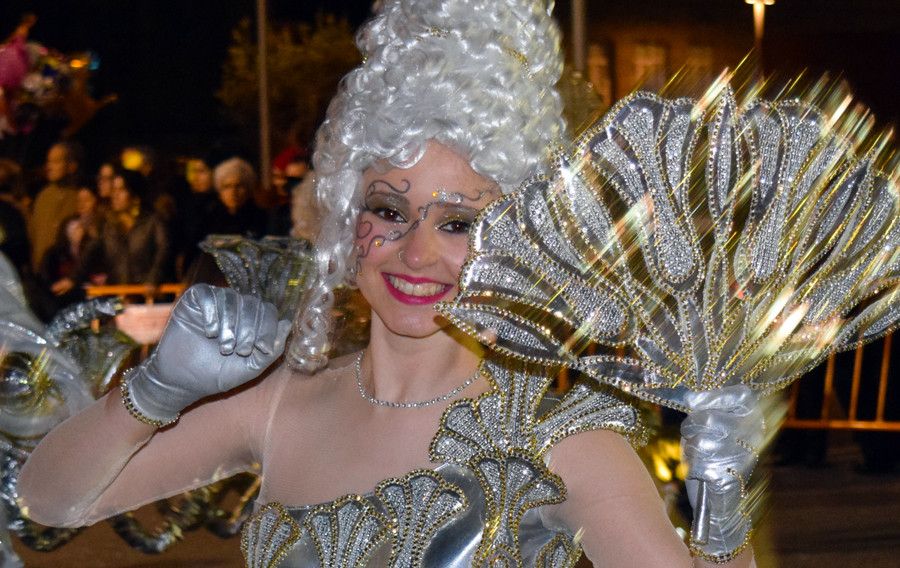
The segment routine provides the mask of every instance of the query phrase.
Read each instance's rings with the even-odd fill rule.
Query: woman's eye
[[[443,231],[455,234],[460,233],[467,233],[471,226],[471,222],[464,220],[452,220],[441,225],[440,229]]]
[[[392,223],[405,223],[406,221],[405,217],[398,211],[394,209],[386,207],[376,207],[369,210],[378,217]]]

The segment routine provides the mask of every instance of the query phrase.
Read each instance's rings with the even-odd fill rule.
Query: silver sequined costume
[[[550,449],[565,436],[586,430],[610,429],[635,439],[640,434],[634,408],[611,395],[579,383],[560,400],[540,403],[552,380],[537,368],[513,370],[497,363],[485,362],[483,368],[495,387],[476,399],[459,399],[446,410],[431,445],[431,459],[442,464],[433,470],[415,470],[402,477],[383,481],[368,495],[349,495],[319,506],[287,508],[275,503],[264,506],[245,524],[241,546],[249,567],[296,567],[417,566],[446,568],[468,566],[573,566],[581,553],[568,529],[545,522],[540,507],[565,500],[566,491],[561,479],[549,471],[545,463]]]

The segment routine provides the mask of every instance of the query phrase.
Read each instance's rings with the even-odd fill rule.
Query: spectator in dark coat
[[[189,158],[185,164],[185,173],[182,185],[176,192],[177,216],[178,221],[174,228],[178,232],[172,236],[175,243],[176,267],[176,278],[182,281],[190,272],[190,267],[200,254],[198,244],[206,235],[202,232],[206,229],[205,222],[201,222],[218,201],[218,196],[213,186],[212,170],[203,158]]]
[[[116,173],[110,204],[110,213],[103,227],[102,237],[88,259],[85,268],[89,272],[106,274],[105,284],[145,284],[154,286],[172,277],[169,265],[171,245],[165,224],[143,199],[146,180],[137,172],[123,171]]]
[[[85,259],[85,252],[92,249],[92,240],[88,235],[86,229],[80,216],[76,214],[66,218],[61,225],[54,244],[44,253],[39,270],[40,281],[57,297],[57,309],[84,299],[84,293],[81,286],[76,285],[76,280],[81,280],[80,275]]]
[[[214,169],[213,180],[218,199],[205,215],[203,235],[216,234],[236,234],[260,237],[264,235],[267,225],[267,214],[254,204],[251,198],[254,189],[257,184],[257,177],[251,165],[239,158],[232,158],[221,163]]]
[[[99,197],[94,189],[85,185],[78,190],[76,213],[80,220],[86,233],[86,237],[91,240],[98,240],[102,234],[102,229],[106,216],[108,212],[105,204],[101,204]]]

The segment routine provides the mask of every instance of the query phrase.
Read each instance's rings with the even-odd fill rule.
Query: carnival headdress
[[[442,304],[438,310],[464,330],[476,335],[490,329],[496,349],[529,361],[567,366],[645,399],[686,411],[685,393],[741,383],[766,392],[783,387],[830,355],[892,331],[900,317],[898,294],[900,219],[896,178],[877,170],[885,158],[886,138],[868,135],[868,125],[841,98],[830,115],[799,99],[754,100],[739,107],[730,85],[722,78],[699,99],[668,100],[643,92],[627,97],[582,136],[570,153],[558,157],[551,176],[532,180],[482,212],[472,232],[469,257],[460,277],[460,292],[454,303]]]

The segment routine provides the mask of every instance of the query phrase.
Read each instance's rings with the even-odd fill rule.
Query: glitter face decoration
[[[439,143],[430,143],[422,156],[413,166],[405,168],[369,169],[363,172],[363,206],[357,221],[355,245],[357,257],[350,275],[373,311],[373,326],[383,325],[392,333],[413,337],[425,337],[443,328],[447,323],[433,311],[434,302],[451,299],[456,291],[460,272],[468,247],[468,231],[479,213],[499,192],[499,187],[491,180],[474,171],[466,158]]]
[[[407,195],[412,187],[410,181],[405,179],[399,184],[393,184],[383,179],[377,179],[366,187],[363,209],[357,225],[356,242],[356,267],[354,272],[358,272],[360,261],[369,256],[373,247],[381,247],[390,242],[399,241],[428,221],[441,230],[450,233],[466,233],[482,207],[476,204],[482,202],[484,198],[499,195],[499,188],[495,186],[465,192],[437,189],[431,193],[433,200],[413,208]]]

